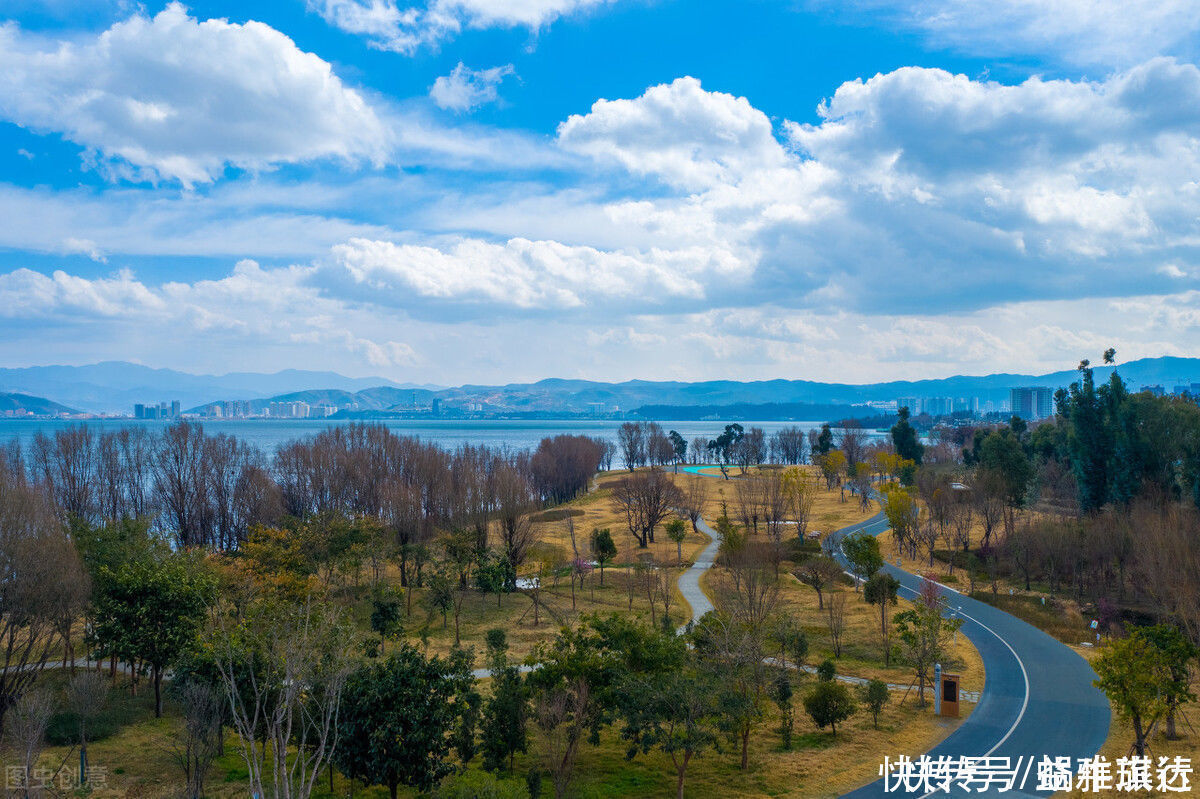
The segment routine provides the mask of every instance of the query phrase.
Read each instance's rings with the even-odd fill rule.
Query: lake
[[[398,434],[414,436],[451,450],[462,443],[484,444],[518,450],[535,448],[541,439],[560,434],[579,434],[615,441],[621,421],[605,420],[388,420],[380,422]],[[349,421],[286,419],[273,420],[248,419],[244,420],[205,420],[201,422],[206,432],[232,434],[270,454],[282,444],[295,439],[313,435],[328,427],[349,424]],[[0,420],[0,444],[15,438],[26,448],[38,431],[51,434],[56,430],[83,423],[97,431],[139,426],[156,431],[170,423],[165,420],[97,419],[84,421],[44,420]],[[689,443],[695,437],[715,438],[724,428],[726,421],[662,421],[661,425],[666,431],[677,430]],[[738,421],[746,430],[753,426],[763,428],[768,435],[784,427],[797,426],[806,430],[819,428],[822,422]]]

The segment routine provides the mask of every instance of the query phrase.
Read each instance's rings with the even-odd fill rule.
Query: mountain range
[[[1011,386],[1063,387],[1079,378],[1077,370],[1067,370],[1043,375],[999,374],[865,384],[850,384],[784,379],[745,382],[725,380],[696,382],[635,380],[616,383],[556,378],[498,386],[466,385],[451,388],[394,381],[378,377],[352,378],[331,372],[285,370],[269,374],[243,372],[220,375],[200,375],[121,362],[107,362],[84,366],[48,366],[0,369],[0,392],[53,398],[49,401],[91,412],[130,413],[133,404],[180,400],[184,408],[201,410],[209,403],[224,400],[248,400],[257,409],[272,401],[299,401],[351,406],[370,411],[429,405],[435,397],[447,408],[477,403],[490,413],[574,413],[626,411],[649,405],[684,406],[719,406],[743,403],[792,403],[846,405],[908,397],[974,397],[999,403],[1007,400]],[[1200,381],[1200,358],[1160,357],[1131,361],[1116,367],[1132,390],[1148,385],[1163,385],[1168,392],[1176,385]],[[1096,367],[1097,380],[1106,380],[1114,367]]]

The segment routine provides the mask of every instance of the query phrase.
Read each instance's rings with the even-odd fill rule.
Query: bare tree
[[[837,447],[845,456],[848,468],[852,468],[864,460],[867,439],[866,434],[857,420],[849,419],[844,421],[837,435]]]
[[[841,568],[833,559],[823,555],[814,555],[801,562],[793,574],[800,582],[813,588],[817,593],[819,605],[819,610],[824,610],[824,591],[832,587],[843,572]]]
[[[37,762],[45,744],[45,733],[56,708],[53,696],[49,690],[40,687],[29,690],[14,704],[10,707],[5,719],[4,732],[11,748],[16,754],[22,770],[22,795],[26,797],[41,795],[41,791],[31,779],[37,766]]]
[[[67,686],[67,704],[78,720],[82,772],[80,776],[81,780],[86,779],[88,725],[102,713],[106,701],[109,687],[109,682],[96,671],[86,670],[73,676]]]
[[[330,606],[308,602],[299,607],[258,606],[239,624],[222,618],[212,642],[231,725],[238,737],[241,753],[248,772],[251,792],[265,798],[268,787],[274,799],[308,799],[323,767],[329,762],[337,742],[337,722],[342,688],[349,671],[352,633]]]
[[[645,429],[641,424],[633,422],[624,422],[617,431],[618,445],[625,468],[631,471],[645,463],[647,456],[645,434]]]
[[[840,658],[842,653],[842,639],[845,628],[845,616],[846,596],[844,592],[834,591],[829,595],[829,600],[826,604],[826,622],[835,656]]]
[[[774,460],[785,465],[796,465],[804,463],[806,459],[807,440],[804,431],[796,425],[779,429],[771,437],[771,449]]]
[[[88,595],[88,581],[75,548],[63,529],[47,496],[25,482],[23,477],[0,467],[0,582],[5,588],[0,594],[0,702],[0,728],[5,713],[30,687],[47,662],[60,635],[60,623],[63,618],[79,616]]]
[[[667,474],[656,470],[643,474],[635,474],[618,480],[613,487],[613,500],[625,519],[628,530],[637,539],[639,546],[644,548],[654,541],[654,530],[666,517],[674,507],[679,507],[683,502],[682,493]]]
[[[698,525],[703,513],[708,496],[708,488],[705,477],[689,477],[686,487],[683,491],[683,498],[681,507],[684,511],[691,524],[693,532],[699,533]]]
[[[183,723],[173,736],[169,750],[171,755],[184,774],[188,799],[199,799],[203,796],[207,776],[215,759],[221,755],[223,749],[222,728],[225,717],[225,697],[213,687],[194,680],[187,680],[177,687],[179,701],[183,715]]]

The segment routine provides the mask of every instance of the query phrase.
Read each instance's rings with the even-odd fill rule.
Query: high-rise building
[[[921,400],[915,397],[901,397],[896,400],[897,404],[897,409],[905,407],[909,408],[910,415],[915,416],[921,414]]]
[[[145,405],[140,403],[134,405],[134,418],[138,419],[142,419],[146,418],[146,409]]]
[[[1012,414],[1026,420],[1038,420],[1048,418],[1053,415],[1053,391],[1047,387],[1018,387],[1010,389],[1010,410]]]

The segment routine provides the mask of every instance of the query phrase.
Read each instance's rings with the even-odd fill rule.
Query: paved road
[[[1036,628],[1001,610],[946,588],[946,599],[965,621],[961,629],[979,651],[986,671],[985,687],[976,709],[955,731],[927,754],[931,756],[975,756],[1016,757],[1068,756],[1074,759],[1095,755],[1109,734],[1110,703],[1092,684],[1095,675],[1089,664],[1071,649]],[[844,535],[860,531],[876,535],[887,529],[886,517],[882,513],[832,534],[835,554],[844,564],[836,545]],[[882,781],[877,781],[846,795],[855,799],[889,796],[919,796],[923,793],[885,792]],[[922,579],[889,564],[885,570],[900,581],[904,595],[916,596]],[[1035,764],[1024,786],[1024,795],[1049,795],[1032,789],[1037,785]],[[1008,797],[1023,795],[1009,790]]]
[[[711,538],[710,543],[698,554],[694,564],[681,574],[678,580],[679,590],[692,608],[691,620],[697,620],[713,609],[712,603],[699,584],[700,577],[713,566],[719,547],[719,542],[716,532],[702,519],[697,522],[698,528]]]
[[[981,654],[986,673],[985,686],[976,709],[953,733],[927,753],[931,757],[985,756],[1018,758],[1071,756],[1072,760],[1095,755],[1107,737],[1111,718],[1109,702],[1092,683],[1096,676],[1088,663],[1071,649],[1036,628],[1001,610],[946,588],[947,600],[965,621],[961,629]],[[835,555],[845,564],[837,544],[843,536],[861,531],[877,536],[889,527],[883,513],[831,534]],[[925,792],[885,791],[883,782],[878,780],[846,795],[855,799],[902,796],[921,797]],[[884,569],[900,581],[902,594],[915,597],[923,579],[889,564]],[[1036,792],[1036,765],[1032,766],[1022,791],[1004,791],[1006,797],[1047,795],[1051,792]],[[700,467],[689,467],[685,470],[698,475]],[[880,752],[881,757],[899,753]],[[951,793],[966,794],[955,787]]]

